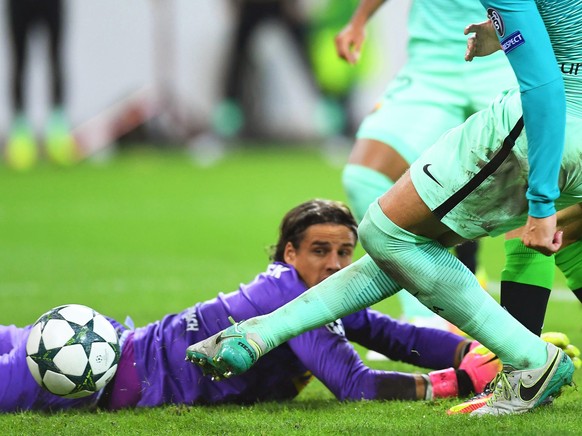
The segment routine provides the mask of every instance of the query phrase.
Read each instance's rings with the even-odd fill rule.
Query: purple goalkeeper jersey
[[[464,338],[447,332],[404,324],[374,310],[365,309],[328,325],[302,334],[281,345],[264,356],[246,373],[226,380],[215,382],[202,375],[201,369],[185,360],[186,347],[229,327],[229,315],[238,321],[269,313],[303,293],[307,288],[291,265],[275,262],[248,284],[242,284],[238,290],[228,294],[219,294],[216,298],[193,306],[180,313],[168,315],[161,320],[134,330],[132,346],[140,392],[135,402],[124,406],[156,406],[169,403],[192,404],[212,404],[230,402],[247,403],[259,401],[293,399],[314,375],[339,399],[415,399],[414,379],[410,375],[370,369],[365,365],[349,341],[354,341],[391,358],[427,368],[440,369],[453,366],[455,351]],[[11,390],[5,387],[4,377],[0,378],[0,411],[76,407],[95,403],[95,397],[69,401],[41,391],[26,369],[25,357],[21,356],[19,373],[26,381],[23,388],[43,397],[43,401],[33,399],[31,394],[21,395],[14,384]],[[51,400],[51,407],[42,407],[48,396]],[[26,343],[27,330],[21,340]],[[3,362],[0,355],[0,371]],[[125,375],[118,371],[117,377]]]
[[[136,330],[134,340],[136,366],[143,390],[138,406],[154,406],[169,402],[190,404],[197,402],[211,403],[290,399],[296,396],[312,375],[322,381],[338,399],[378,398],[385,383],[393,374],[367,368],[348,340],[353,340],[369,348],[380,352],[395,360],[402,360],[416,365],[433,368],[445,368],[453,365],[453,355],[462,338],[445,332],[418,328],[397,322],[387,316],[372,310],[362,310],[330,325],[310,331],[290,340],[265,355],[247,372],[231,379],[215,382],[201,375],[201,369],[184,360],[186,347],[200,341],[230,326],[229,315],[238,321],[269,313],[297,297],[305,291],[306,287],[292,266],[277,262],[268,266],[267,271],[257,276],[251,283],[241,285],[237,291],[227,294],[220,294],[214,299],[196,305],[178,314],[166,316],[163,320]]]

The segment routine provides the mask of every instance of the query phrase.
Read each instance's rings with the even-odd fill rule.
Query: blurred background
[[[394,1],[382,8],[371,27],[360,67],[349,67],[336,59],[333,38],[350,17],[358,1],[304,0],[226,0],[204,1],[178,0],[1,0],[0,28],[0,141],[2,152],[0,171],[0,319],[3,324],[27,325],[51,307],[76,301],[121,320],[130,314],[138,326],[231,289],[263,270],[268,261],[267,247],[277,240],[277,226],[286,211],[305,200],[317,197],[345,200],[340,174],[353,140],[354,130],[405,59],[407,0]]]
[[[123,0],[0,0],[0,139],[2,146],[0,181],[0,323],[26,325],[53,306],[71,303],[85,304],[121,320],[130,314],[139,326],[250,281],[268,262],[268,247],[277,240],[277,226],[286,211],[305,200],[317,197],[346,200],[341,183],[341,171],[353,142],[353,132],[405,60],[407,0],[388,1],[373,20],[359,67],[349,67],[336,59],[332,38],[349,19],[358,1],[308,0]],[[489,277],[489,288],[495,292],[504,258],[501,239],[487,240],[479,254]],[[380,309],[398,316],[398,302],[389,298]]]
[[[130,139],[166,146],[208,145],[212,139],[246,138],[303,142],[350,135],[403,62],[405,54],[407,0],[391,2],[380,10],[371,29],[361,65],[351,68],[336,59],[332,38],[347,21],[358,2],[322,0],[243,1],[239,0],[193,1],[186,0],[58,1],[60,12],[58,55],[51,55],[52,25],[38,11],[38,2],[31,0],[3,0],[1,6],[7,11],[15,4],[21,4],[19,15],[30,15],[20,27],[26,41],[21,72],[23,107],[19,110],[13,102],[17,57],[14,10],[4,14],[0,24],[0,66],[0,132],[5,144],[10,138],[19,111],[25,115],[40,143],[54,103],[51,88],[53,63],[61,63],[62,106],[82,157],[93,155],[133,133]],[[27,3],[33,12],[26,12]]]

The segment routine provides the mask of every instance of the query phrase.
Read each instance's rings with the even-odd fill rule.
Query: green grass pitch
[[[81,302],[122,321],[129,314],[138,326],[223,292],[234,290],[240,282],[251,280],[267,264],[267,249],[277,238],[277,226],[284,213],[299,202],[316,197],[345,199],[340,182],[340,168],[330,165],[316,149],[286,146],[278,147],[253,147],[233,152],[213,167],[196,166],[184,153],[135,149],[121,154],[105,164],[87,162],[69,169],[42,166],[22,175],[0,167],[0,324],[30,324],[43,312],[56,305]],[[2,434],[298,434],[549,434],[582,432],[580,413],[580,392],[570,388],[552,405],[521,417],[472,419],[465,416],[448,417],[444,411],[456,401],[420,402],[337,402],[321,383],[315,381],[295,401],[244,406],[197,407],[169,406],[148,410],[130,410],[113,413],[76,411],[49,415],[34,413],[0,415]],[[582,345],[582,306],[562,292],[552,297],[544,329],[566,331],[574,344]],[[503,262],[502,240],[485,240],[479,255],[492,284],[498,281]],[[420,370],[403,364],[384,362],[370,365],[389,370]],[[380,303],[379,308],[395,316],[399,315],[396,298]],[[574,378],[582,385],[582,370]],[[563,279],[558,277],[556,286],[563,287]]]

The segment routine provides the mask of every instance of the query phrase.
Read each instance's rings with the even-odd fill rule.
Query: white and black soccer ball
[[[27,363],[31,373],[40,386],[57,395],[70,398],[78,398],[90,395],[102,389],[113,377],[116,371],[120,356],[120,349],[116,330],[106,318],[90,308],[82,305],[72,304],[57,307],[42,315],[33,326],[26,344]]]

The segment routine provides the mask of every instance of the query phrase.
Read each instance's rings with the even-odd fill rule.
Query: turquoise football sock
[[[445,247],[431,239],[415,235],[399,227],[386,217],[379,205],[375,201],[370,207],[359,228],[361,243],[380,268],[434,312],[440,315],[489,348],[499,356],[504,363],[509,364],[518,369],[526,369],[540,367],[545,363],[547,356],[545,342],[525,328],[504,310],[487,292],[482,289],[474,275],[454,256]]]
[[[401,315],[404,320],[414,323],[415,318],[427,318],[434,317],[436,313],[434,313],[425,306],[416,298],[408,292],[403,290],[397,293],[397,295],[401,308],[402,313]]]
[[[267,346],[266,352],[302,333],[327,324],[371,305],[384,299],[398,291],[400,287],[380,270],[369,256],[365,256],[347,267],[339,271],[290,302],[269,314],[250,319],[239,326],[244,331],[251,331],[258,334]]]
[[[358,222],[362,220],[370,204],[390,189],[395,183],[385,175],[375,170],[361,165],[348,164],[343,168],[342,181],[348,200],[351,209]],[[397,293],[401,308],[403,318],[409,320],[418,317],[431,317],[435,315],[423,305],[414,297],[407,292],[403,291]]]
[[[342,181],[348,200],[349,205],[357,221],[361,222],[370,204],[390,189],[395,184],[387,176],[375,170],[361,165],[347,164],[344,168],[342,174]]]

